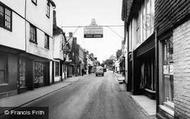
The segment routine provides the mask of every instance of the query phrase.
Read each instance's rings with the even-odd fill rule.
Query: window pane
[[[5,21],[5,27],[9,29],[11,29],[11,25],[10,22]]]
[[[4,26],[4,9],[1,5],[0,8],[0,26]]]
[[[4,16],[4,10],[2,6],[0,6],[0,16]]]
[[[44,47],[48,49],[49,49],[49,36],[45,34],[45,43]]]
[[[36,28],[35,27],[31,25],[30,28],[30,41],[37,42],[36,33]]]
[[[11,20],[10,16],[5,15],[5,21],[7,22],[11,22]]]
[[[9,9],[5,8],[5,15],[10,16],[11,16],[11,11]]]

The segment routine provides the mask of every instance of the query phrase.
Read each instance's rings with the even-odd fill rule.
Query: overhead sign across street
[[[95,19],[92,19],[91,24],[89,26],[85,26],[84,29],[84,38],[103,38],[103,28],[102,27],[97,25]]]

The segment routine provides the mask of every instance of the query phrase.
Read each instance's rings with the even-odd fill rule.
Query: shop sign
[[[95,19],[92,19],[91,24],[89,26],[85,26],[84,29],[84,38],[103,38],[103,27],[97,25]]]
[[[163,73],[165,74],[169,74],[169,65],[164,65],[163,68]]]
[[[173,65],[170,65],[170,75],[174,75],[174,69]]]

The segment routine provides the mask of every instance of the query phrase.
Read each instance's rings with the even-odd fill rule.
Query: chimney
[[[56,18],[56,12],[57,11],[53,10],[53,28],[56,28],[57,27]]]
[[[69,32],[69,37],[73,37],[73,33],[71,32]]]

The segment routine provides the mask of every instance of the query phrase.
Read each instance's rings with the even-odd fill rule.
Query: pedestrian
[[[84,69],[82,69],[82,77],[84,74]]]

